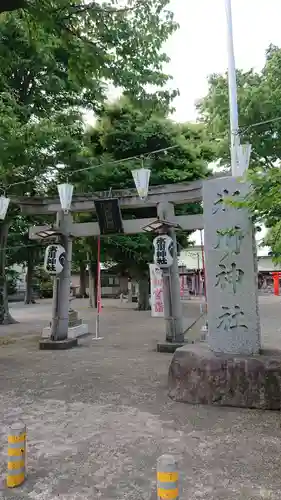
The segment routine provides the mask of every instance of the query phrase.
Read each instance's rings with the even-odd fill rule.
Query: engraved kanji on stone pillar
[[[233,206],[230,202],[242,200],[249,188],[247,184],[238,182],[235,178],[227,177],[203,181],[204,230],[207,302],[208,306],[208,339],[209,347],[215,352],[238,354],[254,354],[260,351],[260,326],[258,306],[257,281],[256,249],[252,222],[247,211],[243,208]]]

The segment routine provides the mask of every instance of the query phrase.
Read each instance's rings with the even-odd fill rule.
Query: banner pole
[[[102,307],[101,300],[101,265],[100,261],[101,247],[101,241],[100,236],[99,234],[97,241],[97,309],[96,324],[96,328],[95,337],[93,337],[93,340],[100,340],[104,338],[100,336],[100,315]]]

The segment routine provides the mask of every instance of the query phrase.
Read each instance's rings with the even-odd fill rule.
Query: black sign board
[[[167,265],[167,254],[166,241],[164,237],[159,236],[156,241],[155,245],[156,261],[158,265]]]
[[[54,246],[49,246],[47,261],[46,265],[46,269],[50,274],[55,273],[56,273],[56,260],[57,248],[54,244]]]
[[[100,233],[101,235],[124,233],[122,218],[119,202],[118,198],[111,198],[107,199],[95,200],[95,205],[97,216],[98,221],[100,229]]]

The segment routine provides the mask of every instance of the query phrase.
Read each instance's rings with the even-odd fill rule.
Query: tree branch
[[[96,49],[96,46],[93,41],[92,41],[75,30],[72,26],[66,25],[65,25],[62,23],[60,23],[60,26],[62,30],[63,28],[67,32],[81,41],[87,44],[88,44]]]
[[[119,13],[124,13],[135,10],[138,6],[145,5],[146,1],[144,0],[136,0],[135,5],[125,7],[120,9],[112,7],[105,7],[101,5],[94,1],[87,4],[73,5],[69,7],[73,9],[72,15],[71,13],[66,17],[68,18],[75,14],[78,14],[95,10],[96,11],[105,12],[110,14]],[[6,12],[10,12],[18,10],[22,8],[28,8],[29,6],[27,0],[0,0],[0,14]],[[54,15],[57,11],[61,11],[63,9],[54,9]]]
[[[85,5],[74,5],[72,6],[73,10],[73,13],[66,17],[70,17],[74,14],[79,14],[95,10],[96,11],[105,12],[110,14],[113,13],[124,13],[129,12],[134,10],[138,7],[142,5],[145,5],[146,1],[144,0],[136,0],[135,4],[134,5],[121,8],[120,9],[112,7],[105,7],[101,5],[100,5],[95,1],[89,3]]]

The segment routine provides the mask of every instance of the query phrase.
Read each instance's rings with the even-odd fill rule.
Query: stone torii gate
[[[57,341],[65,341],[67,338],[87,333],[86,326],[81,323],[73,325],[69,320],[75,316],[73,310],[69,315],[69,297],[71,270],[71,261],[72,239],[76,237],[96,236],[100,234],[99,222],[74,223],[71,214],[64,214],[61,208],[59,198],[30,198],[20,200],[21,211],[27,215],[37,215],[52,214],[56,215],[56,222],[52,227],[54,236],[58,238],[66,250],[66,260],[64,268],[59,278],[55,283],[53,297],[53,309],[52,320],[50,329],[45,330],[46,335],[50,336]],[[190,231],[203,228],[203,215],[176,216],[174,205],[200,201],[202,197],[202,180],[191,183],[185,183],[151,187],[146,200],[141,200],[134,189],[130,189],[110,192],[111,199],[118,199],[119,204],[122,214],[123,229],[125,234],[133,234],[143,232],[144,228],[156,221],[157,217],[163,222]],[[166,328],[166,340],[174,344],[174,348],[184,343],[184,333],[182,318],[177,257],[175,252],[170,278],[163,276],[164,286],[164,312]],[[71,212],[96,212],[95,201],[108,200],[108,192],[99,192],[81,196],[74,194],[71,206]],[[47,235],[50,230],[50,226],[34,226],[29,229],[29,239],[41,239],[44,233]],[[126,209],[136,209],[136,211],[144,207],[151,217],[132,219],[126,219]],[[170,232],[176,242],[174,229],[170,228]],[[57,343],[58,348],[64,344]]]
[[[215,177],[202,181],[163,186],[151,187],[146,200],[142,202],[137,196],[135,190],[117,191],[111,194],[119,199],[121,210],[145,207],[157,209],[159,219],[175,224],[185,230],[205,229],[205,255],[208,331],[207,342],[193,345],[186,345],[176,350],[169,370],[169,382],[170,396],[178,401],[264,408],[280,409],[281,393],[281,352],[265,352],[261,348],[257,285],[257,263],[254,230],[251,218],[245,209],[229,204],[229,200],[238,201],[243,200],[249,189],[248,185],[232,177]],[[68,302],[71,254],[71,237],[94,235],[99,235],[99,225],[94,222],[74,224],[70,215],[62,216],[59,199],[27,199],[20,202],[22,211],[26,214],[59,214],[58,226],[63,238],[68,238],[68,256],[69,264],[63,272],[65,299],[66,306],[60,314],[58,330],[60,337],[68,337]],[[173,283],[171,287],[174,293],[173,300],[172,318],[176,334],[172,341],[183,343],[183,338],[177,260],[175,255],[175,264],[172,268]],[[76,212],[95,211],[95,199],[107,198],[107,193],[96,193],[88,196],[74,196],[71,211]],[[174,205],[200,201],[203,200],[204,215],[182,216],[175,216]],[[123,220],[124,232],[130,234],[142,231],[144,227],[155,222],[153,211],[149,219]],[[39,231],[48,228],[34,227],[30,229],[30,238],[37,238]],[[165,337],[169,337],[170,319],[165,311],[167,325]]]
[[[145,227],[155,222],[156,213],[160,219],[189,231],[205,228],[206,284],[208,307],[208,323],[209,329],[208,342],[212,350],[222,352],[231,352],[246,354],[259,352],[260,344],[259,315],[257,302],[256,255],[253,243],[253,231],[252,224],[245,210],[239,210],[227,203],[226,198],[242,199],[249,187],[231,177],[214,177],[206,180],[161,186],[151,186],[146,200],[140,200],[135,189],[130,189],[111,192],[112,197],[118,199],[120,208],[123,213],[123,226],[125,234],[133,234],[143,231]],[[98,222],[74,223],[70,214],[64,214],[61,209],[59,198],[29,198],[18,201],[24,214],[30,215],[57,214],[57,221],[54,228],[60,235],[61,241],[67,252],[66,264],[60,276],[60,291],[58,295],[55,288],[53,303],[57,302],[57,311],[52,320],[52,332],[56,332],[56,340],[64,340],[68,338],[69,314],[69,298],[71,267],[71,253],[72,239],[76,237],[93,236],[101,234]],[[184,340],[177,260],[176,251],[172,268],[170,288],[173,296],[168,307],[164,297],[166,328],[166,341],[183,345]],[[96,208],[95,201],[108,199],[108,192],[99,192],[81,196],[74,195],[71,206],[71,212],[95,212]],[[204,215],[175,215],[175,205],[203,201]],[[153,217],[129,220],[124,218],[127,209],[139,209],[145,207]],[[29,229],[30,239],[40,239],[39,233],[46,231],[51,227],[34,226]]]

